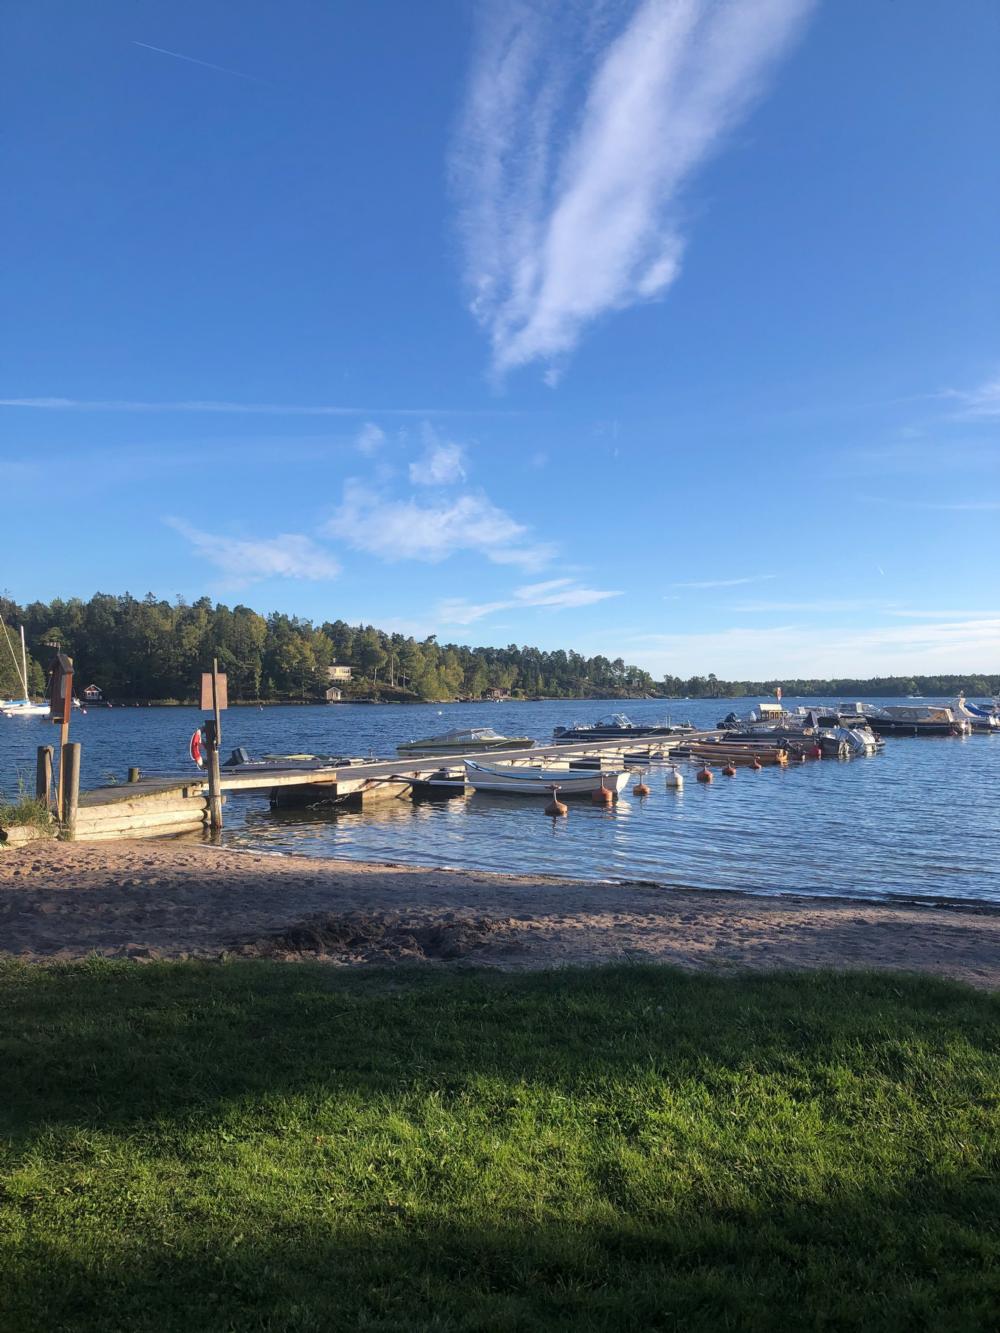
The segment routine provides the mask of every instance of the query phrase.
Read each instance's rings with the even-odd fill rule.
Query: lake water
[[[871,759],[827,760],[720,777],[710,787],[694,782],[694,767],[685,765],[686,787],[681,793],[666,788],[662,766],[652,765],[647,779],[653,794],[641,801],[628,792],[611,811],[572,801],[568,819],[545,818],[540,800],[488,795],[415,804],[403,799],[370,812],[269,811],[265,792],[228,799],[223,844],[268,851],[592,878],[646,879],[698,888],[882,897],[970,898],[1000,903],[1000,736],[976,735],[966,738],[887,738],[885,752]],[[252,753],[299,752],[390,756],[400,741],[462,727],[488,724],[501,732],[549,740],[554,726],[594,720],[620,708],[636,721],[688,720],[707,728],[732,708],[744,713],[754,701],[718,701],[613,703],[561,701],[505,705],[321,706],[230,709],[223,717],[223,751],[242,745]],[[73,739],[83,742],[83,786],[125,779],[127,766],[138,765],[150,776],[158,772],[195,773],[187,755],[188,739],[203,714],[194,709],[99,708],[73,718]],[[0,791],[16,794],[19,773],[33,791],[36,746],[56,740],[57,728],[39,719],[0,719]]]

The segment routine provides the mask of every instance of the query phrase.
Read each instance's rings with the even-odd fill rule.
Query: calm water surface
[[[489,795],[425,803],[393,802],[371,813],[270,812],[265,793],[229,798],[223,844],[269,851],[583,877],[647,879],[695,887],[881,897],[901,894],[1000,901],[1000,737],[976,735],[966,738],[888,738],[884,753],[869,760],[821,761],[722,778],[709,787],[694,782],[694,767],[687,766],[684,792],[666,789],[661,765],[653,765],[647,779],[653,793],[642,802],[628,793],[611,812],[573,801],[567,820],[546,819],[537,800]],[[242,744],[254,755],[270,751],[392,755],[397,742],[460,727],[490,725],[502,732],[548,740],[555,725],[594,720],[622,706],[614,703],[548,702],[533,704],[234,708],[224,715],[224,751]],[[74,716],[73,738],[83,743],[83,785],[125,779],[127,766],[138,763],[145,773],[195,771],[187,758],[187,740],[202,715],[195,709],[115,709]],[[36,719],[0,719],[0,790],[13,795],[20,773],[33,789],[36,746],[56,739],[56,727]],[[625,706],[634,721],[687,720],[708,727],[733,707],[743,713],[754,701],[641,702]]]

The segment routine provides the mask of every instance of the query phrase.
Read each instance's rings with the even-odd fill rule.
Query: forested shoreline
[[[29,651],[29,686],[32,694],[42,694],[53,642],[74,659],[78,689],[94,682],[109,700],[128,702],[193,702],[201,673],[216,655],[227,677],[232,702],[320,702],[330,682],[327,668],[335,664],[351,666],[353,678],[344,688],[344,697],[412,701],[478,698],[491,689],[508,692],[515,698],[718,698],[772,694],[779,685],[787,696],[915,695],[980,697],[1000,693],[1000,675],[968,675],[727,681],[710,674],[683,679],[670,674],[657,681],[646,671],[619,658],[587,657],[571,650],[544,651],[531,646],[471,647],[389,633],[370,625],[351,625],[340,619],[319,623],[277,612],[264,616],[241,604],[232,608],[203,596],[193,603],[99,593],[90,598],[19,604],[0,596],[0,613],[11,645],[23,623]],[[13,653],[0,643],[0,698],[20,693]]]

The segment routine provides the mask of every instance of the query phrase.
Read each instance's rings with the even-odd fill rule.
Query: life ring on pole
[[[200,727],[194,731],[191,737],[189,745],[189,754],[194,763],[200,768],[205,767],[204,738],[202,730]]]

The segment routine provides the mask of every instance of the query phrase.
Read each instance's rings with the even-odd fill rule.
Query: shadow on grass
[[[995,1329],[1000,1290],[995,1231],[989,1232],[996,1193],[987,1186],[938,1182],[899,1192],[872,1190],[860,1196],[741,1210],[709,1206],[661,1210],[642,1219],[576,1223],[500,1220],[494,1225],[385,1211],[382,1218],[352,1227],[277,1216],[252,1219],[253,1238],[243,1236],[245,1223],[192,1228],[188,1240],[178,1245],[124,1231],[115,1244],[82,1253],[65,1244],[25,1240],[10,1263],[0,1305],[5,1333],[51,1329],[118,1331],[219,1329],[320,1330],[338,1329],[423,1330],[721,1330],[863,1330],[867,1333],[973,1333]]]
[[[222,965],[92,963],[51,969],[1,968],[4,1182],[0,1189],[0,1326],[7,1330],[380,1329],[757,1329],[974,1330],[994,1328],[1000,1297],[997,999],[951,983],[882,974],[749,975],[724,979],[645,965],[521,975],[415,970],[365,972],[253,962]]]
[[[1000,997],[939,980],[881,973],[745,974],[724,978],[641,964],[523,974],[398,968],[357,972],[320,965],[162,963],[143,965],[97,961],[49,968],[0,963],[0,996],[5,1014],[0,1050],[8,1090],[0,1106],[0,1130],[16,1136],[56,1122],[122,1127],[142,1121],[210,1117],[242,1097],[343,1093],[390,1097],[412,1089],[458,1096],[476,1077],[523,1080],[571,1092],[641,1070],[675,1084],[745,1070],[777,1075],[810,1074],[833,1062],[891,1079],[911,1080],[957,1045],[988,1057],[992,1075],[1000,1068],[996,1037]],[[975,1082],[981,1067],[973,1061],[964,1071]]]

